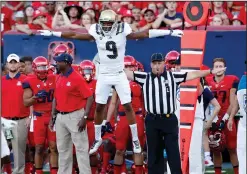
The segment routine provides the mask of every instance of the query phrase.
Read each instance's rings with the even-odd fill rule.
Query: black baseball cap
[[[156,53],[152,54],[151,58],[151,62],[158,61],[164,61],[164,57],[162,53]]]

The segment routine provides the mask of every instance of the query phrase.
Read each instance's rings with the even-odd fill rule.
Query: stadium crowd
[[[154,29],[172,28],[177,29],[188,29],[195,28],[183,20],[183,7],[186,2],[178,2],[174,1],[168,2],[157,1],[153,2],[137,2],[133,1],[125,2],[111,1],[105,2],[78,2],[74,1],[64,2],[57,2],[53,1],[43,2],[36,1],[30,2],[20,2],[8,1],[2,3],[1,11],[2,15],[2,31],[15,30],[27,33],[28,34],[32,34],[31,30],[50,29],[89,29],[91,25],[98,22],[98,18],[101,11],[107,9],[113,9],[118,15],[118,20],[126,22],[130,24],[133,31],[140,31],[153,28]],[[214,2],[210,2],[210,9],[208,17],[201,25],[218,26],[227,26],[231,25],[235,26],[246,25],[246,2],[228,1],[229,2],[218,1]]]

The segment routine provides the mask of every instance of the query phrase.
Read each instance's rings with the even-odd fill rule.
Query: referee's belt
[[[118,115],[121,116],[126,116],[126,113],[124,112],[118,112]],[[135,114],[137,115],[142,114],[142,111],[136,111]]]
[[[164,118],[165,117],[169,118],[170,116],[174,115],[174,113],[168,114],[157,114],[147,113],[147,115],[151,115],[150,116],[155,118],[156,117]]]
[[[56,109],[56,113],[58,113],[62,115],[70,114],[71,113],[77,111],[77,110],[72,111],[68,112],[64,112],[57,110]]]

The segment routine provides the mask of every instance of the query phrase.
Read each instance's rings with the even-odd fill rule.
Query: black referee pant
[[[180,157],[178,139],[178,122],[177,118],[175,114],[166,115],[152,114],[147,114],[146,119],[145,117],[146,135],[147,141],[148,163],[148,174],[164,174],[165,165],[164,160],[164,147],[166,148],[168,164],[169,164],[171,170],[171,174],[182,174]]]

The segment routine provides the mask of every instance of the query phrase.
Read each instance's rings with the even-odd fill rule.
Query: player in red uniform
[[[221,72],[213,76],[206,78],[206,80],[212,92],[219,103],[221,107],[221,109],[218,115],[218,119],[217,122],[218,124],[223,118],[223,117],[227,118],[231,112],[232,107],[232,103],[234,103],[234,97],[236,90],[238,86],[238,81],[239,81],[237,77],[232,75],[225,75],[225,72]],[[236,151],[237,141],[237,136],[236,125],[232,118],[229,118],[226,122],[225,124],[224,131],[226,138],[226,147],[228,150],[233,168],[235,174],[238,174],[238,159]],[[213,152],[214,163],[215,171],[216,174],[221,174],[222,157],[220,152]],[[213,69],[215,69],[222,68],[226,66],[226,61],[222,58],[215,58],[213,61]],[[232,131],[229,130],[227,124],[231,124],[232,126]]]
[[[34,59],[32,65],[35,75],[27,77],[23,83],[24,93],[23,97],[25,106],[33,106],[34,128],[35,157],[35,162],[36,174],[44,174],[42,169],[43,165],[43,158],[45,147],[46,139],[49,144],[50,156],[51,174],[56,174],[58,167],[58,157],[56,143],[56,133],[48,128],[49,123],[51,119],[51,113],[52,109],[53,97],[56,81],[55,76],[53,75],[48,75],[48,69],[49,65],[48,61],[45,57],[39,56]]]
[[[114,162],[114,174],[120,174],[122,169],[122,166],[124,162],[125,151],[127,147],[128,141],[129,140],[131,135],[129,126],[123,106],[119,103],[118,110],[118,117],[117,124],[115,132],[116,140],[116,152]],[[145,141],[144,126],[144,118],[142,114],[143,102],[141,86],[134,82],[130,81],[131,94],[132,98],[132,106],[134,111],[136,115],[136,119],[138,135],[140,143],[143,149]],[[142,174],[143,172],[143,157],[142,153],[138,154],[134,154],[135,169],[135,174]],[[131,56],[125,56],[124,58],[125,68],[130,70],[132,71],[136,69],[136,60]],[[112,96],[111,107],[113,108],[116,103],[118,103],[118,97],[116,91],[114,91]],[[112,113],[109,114],[112,115]]]
[[[96,82],[98,82],[94,79],[95,73],[95,66],[93,62],[89,60],[84,60],[80,63],[81,73],[82,75],[86,81],[90,88],[90,89],[94,94],[95,96]],[[87,120],[87,130],[89,142],[89,147],[91,147],[95,139],[94,122],[94,116],[96,105],[95,101],[94,101],[91,107]],[[98,168],[99,161],[97,158],[97,153],[90,155],[90,163],[92,174],[96,174]]]

